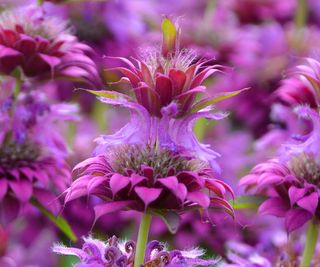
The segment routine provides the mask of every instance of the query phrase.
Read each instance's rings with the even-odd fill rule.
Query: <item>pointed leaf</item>
[[[219,94],[212,98],[206,99],[203,100],[197,103],[192,107],[191,112],[196,112],[206,107],[217,103],[235,96],[239,94],[244,91],[248,90],[250,88],[245,88],[243,89],[231,92],[227,92]]]

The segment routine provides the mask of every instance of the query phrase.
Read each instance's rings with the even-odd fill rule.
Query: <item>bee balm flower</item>
[[[10,10],[3,11],[0,15],[0,73],[8,75],[13,75],[14,70],[21,69],[24,75],[30,78],[49,79],[55,77],[72,79],[75,80],[84,79],[94,83],[94,80],[98,77],[95,64],[85,53],[92,51],[89,47],[77,41],[76,37],[71,34],[67,27],[67,23],[58,19],[58,18],[47,16],[40,7],[26,7],[24,8],[17,8]]]

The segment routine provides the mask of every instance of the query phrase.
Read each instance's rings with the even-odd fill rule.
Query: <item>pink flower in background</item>
[[[23,74],[29,78],[45,79],[46,80],[54,78],[64,78],[74,80],[85,80],[96,85],[99,80],[95,64],[86,54],[92,51],[90,47],[78,42],[76,37],[72,35],[66,22],[55,17],[47,16],[43,9],[31,6],[21,8],[16,8],[2,12],[0,15],[0,46],[1,50],[0,59],[0,73],[8,75],[16,75],[13,71],[22,70]]]
[[[0,120],[2,132],[2,136],[0,144],[0,179],[1,219],[2,223],[7,223],[16,218],[19,212],[21,207],[27,203],[33,198],[53,212],[58,214],[60,207],[56,194],[64,191],[69,181],[70,170],[65,160],[68,152],[63,139],[53,128],[59,120],[64,120],[74,118],[74,108],[72,105],[60,104],[50,106],[41,98],[41,94],[25,94],[21,93],[14,104],[10,98],[3,102],[10,102],[3,106],[0,115]]]

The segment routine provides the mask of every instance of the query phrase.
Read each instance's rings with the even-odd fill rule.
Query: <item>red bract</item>
[[[179,38],[176,28],[167,18],[162,23],[163,33],[163,40],[161,52],[156,49],[148,51],[141,58],[136,60],[137,66],[130,61],[124,58],[119,58],[129,66],[114,68],[119,71],[125,76],[119,82],[129,82],[133,89],[137,101],[147,109],[153,116],[161,117],[161,108],[166,106],[173,102],[177,103],[178,109],[177,117],[180,117],[188,113],[199,110],[204,102],[195,103],[197,96],[205,92],[207,87],[201,85],[204,80],[214,73],[220,71],[218,65],[208,66],[209,61],[196,61],[196,56],[190,51],[178,49]]]
[[[98,79],[95,63],[85,54],[93,50],[87,46],[78,42],[77,38],[70,33],[65,22],[53,17],[46,16],[41,8],[28,8],[15,9],[3,12],[0,16],[0,72],[7,75],[13,75],[15,70],[21,69],[24,75],[30,78],[49,79],[55,77],[81,80],[85,79],[93,83]]]

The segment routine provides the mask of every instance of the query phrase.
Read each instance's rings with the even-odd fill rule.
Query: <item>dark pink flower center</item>
[[[111,149],[107,154],[110,160],[110,164],[115,172],[125,175],[132,173],[136,173],[140,175],[145,176],[148,171],[152,172],[151,176],[156,178],[172,176],[182,171],[198,171],[205,168],[205,163],[199,160],[194,159],[190,159],[165,148],[162,149],[150,146],[142,147],[135,145],[120,145]]]
[[[5,142],[0,148],[0,165],[1,167],[10,169],[21,165],[22,164],[33,162],[38,158],[40,154],[40,150],[39,147],[32,143],[28,141],[25,142],[20,144],[16,142],[12,141],[8,141],[10,142]]]

